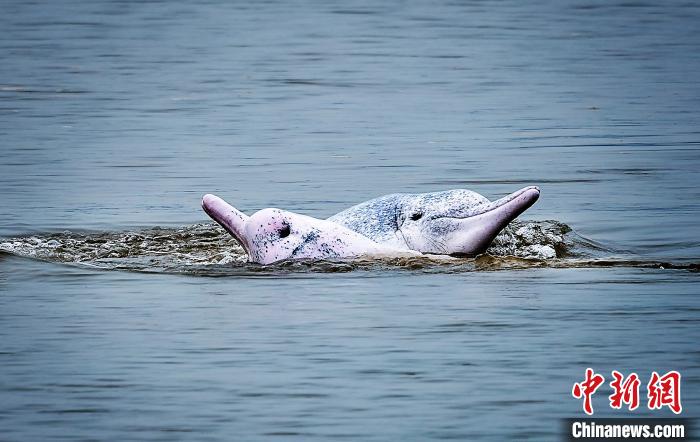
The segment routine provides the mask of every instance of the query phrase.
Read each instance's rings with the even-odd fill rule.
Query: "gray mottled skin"
[[[464,189],[418,194],[394,194],[382,196],[351,207],[327,219],[342,225],[379,243],[395,247],[427,253],[462,255],[473,255],[483,252],[502,229],[537,200],[541,191],[532,185],[493,202],[478,193]]]

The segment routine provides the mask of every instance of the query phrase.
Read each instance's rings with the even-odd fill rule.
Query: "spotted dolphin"
[[[493,240],[504,227],[536,202],[540,194],[540,189],[535,186],[528,186],[493,202],[478,193],[464,189],[418,194],[404,194],[400,193],[382,196],[351,207],[327,219],[342,225],[379,243],[396,248],[418,251],[423,253],[462,256],[473,256],[486,250]]]
[[[241,245],[247,253],[249,261],[264,264],[270,264],[285,260],[312,259],[340,259],[367,256],[377,256],[392,257],[421,255],[416,252],[380,244],[339,224],[275,208],[262,209],[249,217],[215,195],[207,194],[202,198],[202,208],[209,216],[231,234]]]

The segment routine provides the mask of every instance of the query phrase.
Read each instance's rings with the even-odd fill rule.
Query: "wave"
[[[350,261],[293,261],[264,266],[247,262],[245,252],[231,236],[214,223],[197,224],[175,228],[152,228],[134,231],[102,232],[75,232],[49,233],[0,239],[0,252],[49,262],[64,263],[105,270],[184,274],[204,276],[258,276],[315,272],[325,273],[359,271],[405,270],[443,273],[537,268],[628,267],[680,269],[698,272],[699,263],[677,263],[638,260],[577,234],[566,224],[556,221],[519,221],[515,220],[499,234],[485,254],[472,258],[458,258],[443,256],[431,256],[371,259],[357,259]]]

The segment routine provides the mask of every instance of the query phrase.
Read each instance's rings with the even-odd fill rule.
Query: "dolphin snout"
[[[539,198],[540,194],[540,190],[538,186],[529,186],[510,194],[487,205],[482,213],[487,214],[493,229],[500,230],[534,204]]]
[[[472,256],[484,252],[502,229],[536,202],[541,194],[538,186],[528,186],[495,201],[484,204],[476,210],[475,214],[460,221],[460,225],[451,241],[456,245],[448,252],[451,254]]]
[[[249,249],[248,239],[245,233],[245,226],[248,216],[238,210],[216,195],[208,194],[203,196],[201,204],[204,211],[215,221],[233,236],[243,247],[247,252]]]
[[[531,206],[539,199],[540,193],[540,188],[537,186],[529,186],[517,192],[522,192],[517,198],[522,199],[522,203],[526,206],[523,211]]]
[[[222,200],[220,198],[212,194],[207,194],[202,197],[201,205],[204,211],[208,213],[216,204],[219,200]]]
[[[201,204],[203,210],[215,221],[220,224],[226,224],[229,213],[231,213],[235,209],[218,196],[211,194],[207,194],[203,196]]]

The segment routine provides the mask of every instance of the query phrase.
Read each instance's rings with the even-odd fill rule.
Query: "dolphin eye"
[[[413,214],[410,217],[411,220],[416,221],[420,219],[423,215],[422,213],[418,212]]]
[[[280,238],[285,238],[289,236],[290,234],[290,227],[287,223],[279,232]]]

